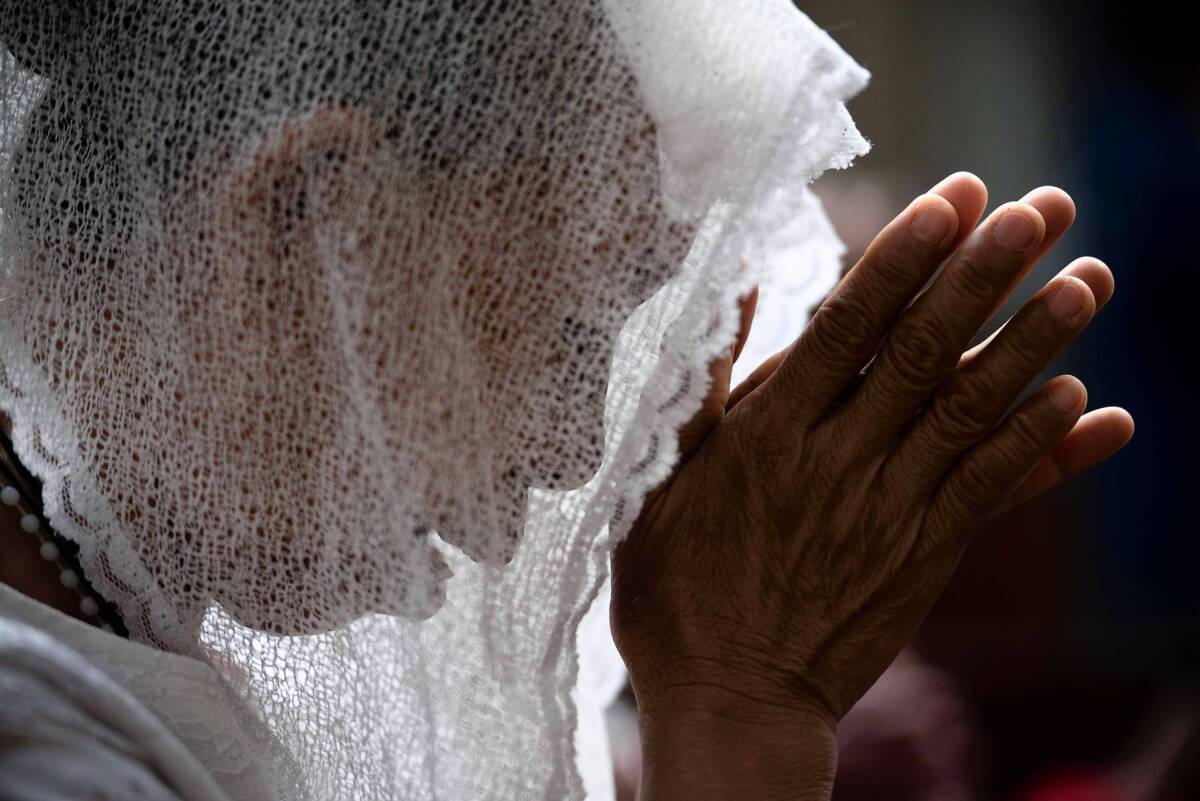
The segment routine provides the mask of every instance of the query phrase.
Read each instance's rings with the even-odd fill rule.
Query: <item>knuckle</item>
[[[872,253],[870,263],[872,271],[878,274],[883,281],[892,284],[906,284],[911,283],[914,270],[914,255],[911,251],[913,242],[900,243],[886,242],[878,245],[876,250]]]
[[[1050,315],[1039,312],[1013,326],[1008,338],[1009,344],[1007,349],[1018,358],[1025,362],[1031,361],[1047,351],[1048,347],[1055,338],[1054,321],[1046,319]]]
[[[987,449],[962,462],[953,485],[954,500],[962,508],[974,515],[985,514],[1002,503],[1005,494],[1011,491],[1020,478],[1039,458],[1043,449],[1040,428],[1032,418],[1023,415],[1013,418],[1003,434],[991,442]]]
[[[988,431],[994,422],[986,404],[981,401],[981,395],[970,386],[961,385],[949,389],[934,403],[931,412],[935,429],[941,439],[957,445],[972,442]]]
[[[1045,435],[1044,428],[1034,416],[1027,412],[1017,412],[1012,416],[1008,429],[1008,435],[996,444],[1005,451],[1006,456],[1014,464],[1029,462],[1037,458],[1045,446]]]
[[[966,254],[960,259],[955,275],[955,285],[958,293],[967,301],[975,305],[991,303],[999,293],[1005,289],[1010,277],[1007,270],[999,270],[994,263],[978,254]]]
[[[1007,475],[1017,470],[1024,460],[1022,455],[1025,451],[1022,438],[1000,438],[991,450],[989,457],[999,471]]]
[[[857,359],[871,340],[875,329],[871,315],[861,302],[841,297],[830,297],[819,309],[807,330],[818,356],[838,364]]]
[[[928,322],[911,322],[898,328],[890,338],[887,351],[889,367],[897,373],[901,380],[920,386],[925,386],[943,371],[946,365],[948,349],[945,344],[943,336],[934,325]]]
[[[1032,380],[1038,372],[1046,366],[1062,344],[1062,337],[1052,330],[1047,322],[1026,318],[1014,319],[990,347],[990,358],[967,367],[964,374],[973,387],[973,395],[981,401],[999,396],[1014,394]]]
[[[958,479],[954,486],[954,500],[963,508],[971,514],[981,514],[998,502],[999,491],[993,472],[977,458],[963,463],[959,470]]]

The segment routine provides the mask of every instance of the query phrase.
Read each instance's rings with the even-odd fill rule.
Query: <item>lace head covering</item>
[[[734,339],[738,293],[761,281],[768,303],[749,355],[783,344],[837,272],[841,247],[806,184],[828,167],[842,167],[867,149],[842,103],[864,86],[867,74],[787,0],[453,0],[14,0],[0,20],[0,404],[12,416],[18,453],[40,478],[51,524],[80,545],[81,563],[95,587],[118,607],[134,639],[208,660],[225,675],[251,751],[270,768],[281,799],[561,799],[606,792],[598,713],[613,685],[603,608],[576,635],[607,576],[607,554],[675,458],[675,430],[700,405],[710,360]]]

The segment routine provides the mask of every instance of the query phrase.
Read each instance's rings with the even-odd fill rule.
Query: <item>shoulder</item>
[[[143,801],[229,801],[189,752],[145,707],[76,652],[36,628],[0,614],[0,779],[5,801],[23,801],[35,799],[112,797]]]

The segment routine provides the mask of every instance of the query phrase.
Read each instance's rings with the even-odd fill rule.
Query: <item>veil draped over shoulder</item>
[[[747,352],[761,355],[786,344],[837,274],[843,249],[807,184],[868,150],[844,106],[868,75],[788,0],[380,0],[9,0],[0,19],[0,406],[12,416],[17,453],[41,480],[49,522],[79,546],[82,568],[140,642],[207,661],[224,677],[242,732],[214,738],[208,761],[233,774],[250,762],[268,766],[279,799],[596,799],[612,795],[600,713],[620,679],[603,606],[609,552],[675,459],[675,430],[694,413],[706,389],[707,363],[735,338],[737,296],[758,283],[771,301]]]

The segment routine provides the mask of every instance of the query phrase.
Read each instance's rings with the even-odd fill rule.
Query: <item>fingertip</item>
[[[1112,406],[1096,410],[1093,414],[1102,419],[1115,432],[1119,435],[1119,443],[1117,447],[1122,447],[1133,438],[1136,428],[1135,421],[1131,413],[1122,407]]]
[[[1035,205],[1025,201],[1019,200],[1009,202],[1001,205],[996,211],[995,216],[998,219],[1006,213],[1016,212],[1025,215],[1035,222],[1035,224],[1040,224],[1043,235],[1047,232],[1048,224],[1046,218],[1042,213],[1042,210]]]
[[[1107,407],[1084,414],[1074,425],[1071,431],[1054,449],[1051,455],[1038,466],[1023,486],[1014,496],[1015,502],[1024,502],[1059,483],[1101,463],[1119,451],[1130,441],[1133,431],[1133,418],[1127,411],[1118,407]]]
[[[1024,196],[1023,200],[1029,202],[1036,197],[1054,198],[1070,206],[1073,211],[1074,207],[1074,202],[1072,197],[1067,191],[1056,185],[1042,185],[1031,190]]]
[[[1115,291],[1115,280],[1111,269],[1102,261],[1093,257],[1084,257],[1077,259],[1066,267],[1061,274],[1076,278],[1087,284],[1095,299],[1097,311],[1105,306],[1112,297]]]
[[[1059,187],[1053,186],[1042,186],[1031,191],[1022,198],[1022,202],[1027,203],[1037,208],[1047,223],[1048,230],[1053,232],[1057,235],[1063,233],[1074,221],[1076,217],[1076,206],[1070,195]]]
[[[1056,450],[1060,461],[1072,474],[1101,462],[1115,454],[1127,445],[1132,438],[1134,426],[1132,416],[1124,409],[1117,407],[1106,407],[1085,414],[1075,425],[1072,431]]]
[[[975,174],[965,171],[958,171],[947,177],[934,186],[929,193],[941,196],[954,206],[960,221],[960,236],[964,236],[979,220],[988,203],[988,190],[983,181]]]
[[[959,219],[957,209],[945,198],[936,194],[927,194],[920,197],[914,205],[910,228],[913,234],[919,239],[929,244],[944,245],[956,235],[959,227]]]
[[[1052,380],[1047,387],[1047,395],[1052,404],[1065,415],[1076,415],[1086,408],[1087,402],[1087,391],[1085,386],[1077,377],[1070,375],[1063,375]]]
[[[1023,253],[1031,253],[1047,239],[1047,227],[1046,220],[1035,206],[1022,201],[1012,201],[1001,205],[989,216],[989,223],[992,236],[999,245],[1007,250]]]
[[[1052,288],[1048,301],[1051,312],[1069,322],[1087,323],[1094,316],[1098,306],[1094,291],[1087,282],[1074,275],[1068,274],[1055,279],[1052,283],[1063,289],[1070,288],[1068,292]]]
[[[943,194],[948,191],[953,191],[961,193],[973,193],[983,196],[986,203],[987,188],[985,183],[975,174],[969,171],[961,170],[953,173],[938,182],[930,191],[939,194]]]

